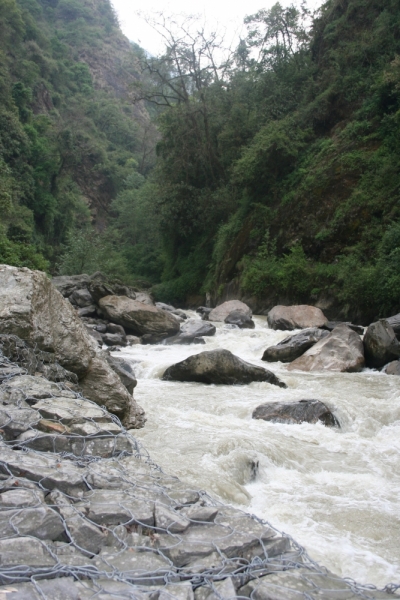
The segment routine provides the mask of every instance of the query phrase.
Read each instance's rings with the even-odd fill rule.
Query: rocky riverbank
[[[133,389],[132,378],[123,384],[123,375],[114,370],[93,343],[69,303],[59,295],[41,273],[1,266],[2,286],[0,316],[0,416],[1,420],[0,463],[0,597],[8,600],[112,598],[190,599],[243,598],[279,600],[300,598],[395,598],[390,592],[361,587],[335,576],[311,561],[304,550],[292,540],[256,518],[212,500],[206,493],[189,487],[177,479],[162,472],[151,460],[119,418],[115,406],[126,406],[126,396],[137,414],[141,414],[128,389]],[[87,383],[94,362],[97,366],[103,396],[98,395],[99,386]],[[113,399],[107,407],[101,400],[107,394]],[[87,359],[80,366],[78,353]],[[84,393],[90,387],[91,395]]]

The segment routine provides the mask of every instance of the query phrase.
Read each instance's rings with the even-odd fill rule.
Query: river
[[[138,380],[134,396],[147,412],[145,428],[134,432],[154,460],[166,471],[177,476],[194,487],[206,490],[210,494],[267,520],[277,528],[291,535],[306,548],[310,556],[339,575],[381,587],[390,582],[400,583],[400,378],[369,370],[354,374],[288,372],[283,363],[264,363],[260,359],[265,349],[288,336],[288,332],[270,330],[265,317],[254,317],[255,330],[242,330],[218,323],[216,336],[205,338],[206,344],[177,346],[158,345],[148,346],[138,345],[123,349],[117,355],[130,360]],[[284,389],[265,383],[254,383],[244,386],[210,386],[194,383],[163,382],[160,378],[167,367],[193,354],[217,348],[228,349],[241,358],[274,371],[289,387]],[[281,400],[312,399],[322,400],[331,408],[341,423],[341,429],[328,428],[320,424],[285,425],[251,419],[252,412],[259,404]],[[190,318],[199,318],[197,314],[187,311]]]

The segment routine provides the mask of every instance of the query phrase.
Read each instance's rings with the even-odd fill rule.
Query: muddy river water
[[[281,530],[290,534],[307,549],[310,556],[339,575],[382,587],[391,582],[400,583],[400,378],[369,370],[356,374],[288,372],[282,363],[265,363],[260,360],[265,349],[288,336],[287,332],[269,330],[265,317],[255,317],[256,329],[240,330],[219,322],[215,337],[204,338],[207,345],[151,346],[136,345],[117,353],[131,362],[138,380],[135,397],[145,410],[148,419],[144,429],[134,432],[152,457],[164,470],[179,477],[191,485],[267,520]],[[264,382],[242,386],[210,386],[194,383],[163,382],[161,377],[166,367],[198,352],[224,347],[247,361],[273,370],[289,386],[285,390]],[[331,408],[341,423],[341,429],[328,428],[320,424],[285,425],[251,419],[252,412],[259,404],[281,400],[312,399],[322,400]],[[199,318],[197,314],[188,312],[191,318]]]

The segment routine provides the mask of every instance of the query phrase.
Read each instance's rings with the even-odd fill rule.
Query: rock
[[[118,334],[124,337],[126,337],[126,333],[123,327],[114,323],[108,323],[106,327],[106,329],[107,333],[114,334]]]
[[[140,338],[136,336],[131,335],[127,335],[126,337],[127,345],[130,346],[140,344],[141,342]]]
[[[106,296],[115,294],[114,288],[105,280],[100,277],[96,277],[88,283],[88,289],[93,299],[96,303],[99,303],[100,299]]]
[[[203,321],[204,320],[208,320],[208,316],[210,313],[212,309],[208,307],[205,307],[201,306],[196,309],[196,312],[200,314]]]
[[[161,302],[156,302],[155,305],[158,309],[164,310],[173,314],[176,316],[180,317],[181,319],[186,320],[187,316],[185,312],[180,309],[176,309],[176,308],[170,305],[165,304]]]
[[[143,410],[138,406],[121,381],[119,377],[107,363],[105,360],[96,357],[92,361],[88,372],[85,377],[80,383],[84,396],[85,396],[101,406],[105,406],[112,413],[125,419],[129,414],[130,426],[136,428],[142,427],[144,423],[143,416]]]
[[[136,379],[132,368],[129,362],[121,358],[112,356],[107,353],[107,361],[111,367],[119,377],[121,381],[131,395],[133,391],[137,384],[137,380]]]
[[[45,543],[31,537],[20,537],[0,540],[0,562],[2,569],[10,567],[19,567],[22,565],[27,566],[26,575],[29,571],[29,567],[47,567],[54,566],[56,561],[51,555]],[[1,583],[13,583],[12,573],[5,575],[4,579],[0,574],[0,579]],[[15,576],[19,577],[17,571]]]
[[[235,325],[242,329],[246,328],[251,329],[255,329],[255,324],[251,317],[247,314],[240,310],[234,310],[228,314],[228,316],[223,321],[228,324]]]
[[[340,598],[344,600],[356,600],[360,597],[360,593],[370,600],[387,599],[393,598],[392,594],[372,589],[363,588],[355,591],[353,582],[344,580],[325,570],[313,570],[309,568],[302,567],[296,569],[286,570],[254,579],[238,590],[239,597],[249,597],[255,600],[298,600],[302,598],[316,598],[327,599]]]
[[[318,371],[327,370],[341,372],[358,372],[362,370],[364,366],[364,354],[363,345],[360,336],[345,325],[339,325],[329,334],[304,353],[303,355],[292,362],[287,366],[288,370]]]
[[[152,297],[149,293],[141,291],[136,293],[136,298],[135,296],[136,301],[144,304],[150,306],[154,306],[154,302]]]
[[[399,336],[400,334],[400,313],[393,316],[389,317],[385,319],[387,323],[391,326],[397,336]]]
[[[36,411],[29,408],[1,407],[0,412],[0,427],[6,440],[12,440],[19,436],[22,433],[35,426],[40,421],[40,416]]]
[[[364,335],[364,328],[363,326],[355,325],[349,322],[347,322],[327,321],[321,328],[330,331],[332,331],[335,327],[342,324],[346,325],[351,329],[360,335]]]
[[[178,583],[170,583],[164,586],[159,588],[159,592],[156,598],[154,595],[154,600],[194,600],[194,596],[191,583],[189,582],[182,582]]]
[[[112,422],[110,415],[102,408],[93,403],[81,398],[74,398],[62,397],[62,391],[58,393],[60,397],[45,397],[35,402],[31,407],[39,412],[44,419],[51,419],[56,420],[65,425],[69,425],[83,422],[87,420],[94,422]]]
[[[221,581],[218,581],[210,583],[206,586],[202,586],[197,588],[194,595],[195,600],[220,600],[221,598],[225,600],[233,600],[237,597],[236,590],[233,583],[232,578],[229,577]]]
[[[16,363],[27,371],[28,374],[33,375],[38,369],[41,362],[34,350],[24,341],[15,335],[0,335],[0,352],[11,361]]]
[[[327,426],[340,426],[336,418],[325,404],[317,400],[299,400],[301,401],[287,403],[281,402],[277,402],[260,405],[253,411],[252,418],[279,423],[290,424],[299,424],[303,422],[316,423],[320,421]]]
[[[92,328],[87,327],[87,330],[90,336],[91,336],[95,339],[99,346],[101,348],[103,344],[103,339],[101,334],[96,330]]]
[[[281,381],[271,372],[263,368],[246,362],[237,357],[227,350],[214,350],[212,351],[206,351],[188,358],[168,368],[165,372],[162,378],[163,380],[190,381],[211,384],[222,384],[229,385],[250,383],[254,381],[265,381],[281,387],[287,386]]]
[[[181,513],[187,517],[190,521],[203,522],[210,522],[214,521],[218,513],[218,508],[211,506],[204,506],[199,503],[197,503],[189,507],[185,507],[181,509]]]
[[[400,375],[400,360],[396,360],[391,362],[387,365],[385,370],[386,374],[391,375]]]
[[[135,523],[145,526],[154,526],[154,507],[153,503],[133,497],[127,492],[114,490],[93,490],[84,494],[83,501],[75,504],[75,507],[81,511],[85,511],[87,518],[91,521],[100,525],[111,526],[109,525],[130,524]]]
[[[321,327],[327,323],[327,319],[326,318],[320,309],[313,306],[303,305],[286,306],[278,305],[269,311],[267,317],[269,328],[276,330],[286,330],[301,329],[317,327]]]
[[[97,307],[93,304],[87,306],[85,307],[77,309],[77,313],[80,318],[87,317],[92,317],[96,316],[97,312]]]
[[[87,288],[90,278],[87,274],[80,274],[82,275],[65,276],[61,276],[53,277],[51,281],[52,285],[65,297],[68,297],[76,290]]]
[[[400,343],[397,339],[394,330],[386,320],[382,319],[368,326],[364,339],[364,343],[366,366],[373,368],[380,368],[389,362],[400,356]]]
[[[33,481],[40,482],[41,486],[49,490],[57,488],[71,496],[79,496],[82,491],[87,491],[87,486],[85,482],[86,471],[67,460],[62,460],[57,457],[41,455],[34,453],[13,450],[3,445],[0,446],[1,453],[0,472],[9,475],[19,476],[23,473],[25,477]]]
[[[127,337],[117,333],[107,333],[102,335],[102,340],[105,345],[110,346],[116,346],[116,345],[124,347],[127,345],[126,338]]]
[[[190,520],[183,515],[172,510],[161,504],[156,503],[155,508],[155,525],[157,528],[166,530],[170,533],[182,533],[188,528],[190,524]]]
[[[102,310],[112,322],[120,324],[127,330],[137,335],[141,336],[145,334],[159,335],[167,337],[176,334],[180,328],[178,321],[169,313],[152,306],[150,306],[123,296],[106,296],[100,300],[99,304]]]
[[[65,522],[67,535],[72,543],[81,551],[85,551],[93,555],[98,553],[105,542],[106,538],[106,534],[98,527],[94,525],[87,519],[83,517],[71,503],[66,496],[57,490],[53,490],[47,498],[47,503],[57,509]]]
[[[89,367],[94,351],[89,336],[71,304],[65,300],[57,290],[52,286],[50,281],[44,273],[23,268],[18,268],[1,265],[0,270],[0,329],[3,333],[14,334],[42,350],[53,352],[57,361],[66,369],[75,373],[80,377],[84,376]]]
[[[21,536],[27,536],[29,535],[42,540],[56,540],[64,531],[64,525],[59,515],[45,504],[36,508],[27,507],[14,509],[2,510],[0,514],[0,534],[1,538],[10,537],[17,534]]]
[[[93,564],[103,571],[114,572],[119,573],[119,577],[126,579],[133,583],[143,585],[155,585],[164,583],[167,575],[171,573],[174,569],[166,558],[152,552],[144,552],[138,553],[126,550],[116,553],[111,552],[107,549],[103,549],[102,553],[93,559]]]
[[[0,587],[0,598],[7,600],[71,600],[86,600],[87,597],[82,595],[72,577],[64,577],[61,579],[45,580],[41,579],[33,583],[14,583],[10,586]]]
[[[228,315],[234,311],[240,311],[251,318],[252,312],[250,308],[244,303],[238,300],[230,300],[222,304],[211,310],[207,317],[209,321],[223,322]]]
[[[31,489],[22,489],[13,489],[0,493],[0,508],[11,508],[36,507],[39,505],[44,503],[44,494],[39,488]]]
[[[193,343],[195,339],[203,336],[213,336],[217,330],[213,324],[206,321],[201,321],[194,319],[190,319],[182,326],[179,334],[170,338],[167,338],[166,342],[169,346],[169,344],[186,344]]]
[[[69,297],[69,301],[74,305],[78,306],[80,308],[88,307],[93,305],[93,298],[87,288],[82,289],[78,289],[73,292]]]
[[[262,361],[274,362],[278,361],[285,362],[290,362],[301,356],[306,351],[322,339],[329,335],[328,331],[325,331],[319,328],[310,328],[302,331],[301,333],[290,336],[286,338],[277,344],[266,349],[262,357]]]

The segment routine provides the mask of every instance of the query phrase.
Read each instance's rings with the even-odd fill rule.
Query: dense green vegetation
[[[69,273],[100,269],[128,280],[148,280],[159,299],[183,304],[190,295],[208,292],[221,299],[228,282],[234,281],[243,295],[314,303],[320,297],[333,297],[343,310],[366,319],[400,310],[400,21],[400,8],[396,0],[328,0],[313,18],[305,8],[275,6],[247,18],[248,35],[233,54],[224,53],[222,41],[189,18],[183,28],[172,21],[158,20],[167,43],[164,56],[150,57],[122,37],[108,0],[98,0],[95,6],[87,0],[0,0],[0,261]]]
[[[137,208],[140,219],[146,194],[138,191],[144,184],[154,161],[154,130],[144,105],[135,106],[130,96],[130,86],[138,77],[140,49],[128,43],[122,35],[108,0],[96,0],[95,4],[87,0],[0,0],[0,262],[68,273],[99,269],[131,279],[139,250],[132,251],[131,234],[126,232],[126,222],[119,228],[119,221],[130,202],[132,215]],[[140,235],[147,233],[142,225]]]
[[[215,73],[192,62],[189,70],[186,48],[170,57],[172,65],[184,67],[179,86],[192,89],[189,97],[177,97],[174,106],[164,112],[160,121],[162,140],[158,147],[157,181],[159,186],[160,216],[167,260],[162,284],[156,289],[166,300],[183,301],[186,295],[201,289],[222,296],[225,284],[235,278],[244,294],[278,299],[284,297],[296,301],[314,301],[322,295],[335,297],[349,314],[371,317],[400,309],[399,293],[400,191],[400,6],[395,0],[329,0],[312,22],[305,9],[283,8],[278,4],[247,18],[249,34],[239,47],[234,60],[224,72]]]

